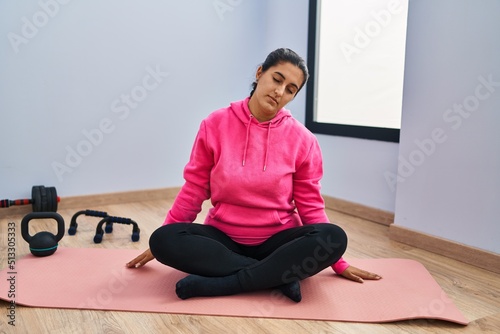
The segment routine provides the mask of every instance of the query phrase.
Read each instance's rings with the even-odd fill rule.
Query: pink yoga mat
[[[127,249],[103,249],[59,248],[54,255],[41,258],[28,255],[17,261],[14,272],[7,267],[0,272],[0,279],[3,287],[10,277],[15,276],[15,302],[19,305],[37,307],[126,311],[274,318],[366,322],[374,323],[413,319],[439,319],[466,325],[468,322],[421,263],[406,259],[349,259],[350,264],[382,275],[384,279],[377,281],[366,281],[362,285],[337,276],[328,268],[317,275],[300,282],[303,298],[300,303],[294,303],[277,291],[273,290],[229,296],[180,300],[175,294],[175,283],[187,275],[153,261],[139,269],[127,269],[124,265],[141,251]],[[1,287],[0,298],[10,302],[12,298],[8,296],[9,289]]]

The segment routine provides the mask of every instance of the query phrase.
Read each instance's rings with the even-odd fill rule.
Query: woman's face
[[[256,119],[261,122],[268,121],[275,117],[278,111],[294,98],[304,80],[302,70],[298,67],[288,62],[284,62],[276,65],[263,72],[261,67],[258,68],[256,75],[257,86],[250,100],[249,105],[250,110]]]

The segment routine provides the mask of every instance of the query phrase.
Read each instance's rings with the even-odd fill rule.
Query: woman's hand
[[[150,249],[148,249],[125,265],[127,266],[125,267],[132,268],[139,268],[143,266],[148,262],[154,259],[154,257]]]
[[[348,268],[344,270],[344,272],[340,274],[342,276],[353,281],[360,282],[358,283],[363,283],[364,279],[373,280],[378,280],[382,278],[382,277],[374,273],[369,272],[352,266],[349,266]]]

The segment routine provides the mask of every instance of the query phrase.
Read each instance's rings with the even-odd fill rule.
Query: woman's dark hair
[[[262,72],[266,71],[271,67],[276,65],[280,63],[290,63],[296,66],[302,70],[304,78],[304,80],[298,91],[295,93],[297,94],[307,81],[309,77],[308,69],[306,63],[297,53],[290,49],[286,48],[279,48],[268,55],[262,65]],[[252,90],[249,96],[252,96],[257,86],[257,82],[256,81],[252,83]]]

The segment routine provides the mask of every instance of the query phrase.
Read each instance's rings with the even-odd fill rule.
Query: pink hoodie
[[[324,209],[324,202],[320,192],[320,180],[323,174],[321,150],[315,136],[299,122],[293,118],[288,110],[282,108],[271,121],[259,123],[252,115],[248,107],[249,97],[214,112],[202,121],[191,153],[190,160],[184,170],[185,182],[166,218],[164,224],[179,222],[193,222],[200,211],[203,202],[210,198],[213,206],[205,219],[205,224],[218,228],[239,243],[247,245],[258,245],[279,231],[304,224],[325,223],[329,222]],[[338,273],[342,273],[349,265],[342,258],[331,267]]]

